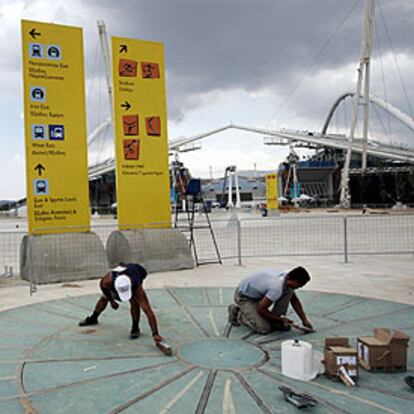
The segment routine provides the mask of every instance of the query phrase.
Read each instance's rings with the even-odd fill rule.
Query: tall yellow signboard
[[[164,52],[163,44],[139,40],[112,37],[112,44],[114,95],[114,114],[118,224],[120,229],[147,227],[169,227],[171,222],[169,186],[167,119],[166,110]]]
[[[266,189],[267,209],[270,210],[274,210],[278,209],[278,178],[276,173],[271,173],[266,175]]]
[[[88,186],[87,152],[82,29],[72,27],[29,21],[22,21],[23,66],[27,196],[29,230],[31,234],[72,232],[77,231],[88,231],[90,224]]]

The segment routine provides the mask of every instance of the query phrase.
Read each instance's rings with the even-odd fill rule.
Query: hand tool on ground
[[[299,409],[313,407],[319,402],[315,398],[310,395],[302,393],[302,394],[294,392],[291,388],[283,386],[278,387],[282,392],[286,401],[292,404]]]
[[[316,332],[315,329],[310,328],[303,326],[298,325],[294,323],[289,324],[294,328],[301,331],[306,334],[307,333],[312,333]]]
[[[344,365],[341,365],[338,369],[338,376],[343,383],[348,387],[354,387],[357,385],[356,384],[352,378],[349,375],[348,371]]]
[[[173,353],[172,350],[171,346],[165,342],[161,341],[162,342],[157,342],[156,345],[166,356],[172,356]]]

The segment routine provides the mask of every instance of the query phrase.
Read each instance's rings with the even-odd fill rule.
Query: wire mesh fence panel
[[[92,224],[91,229],[91,231],[95,232],[99,237],[105,247],[106,247],[107,240],[111,233],[116,230],[118,229],[118,227],[116,223],[104,223],[106,224],[100,223],[102,224]]]
[[[410,253],[414,252],[414,215],[402,214],[395,214],[391,215],[347,216],[348,242],[348,248],[349,254],[370,254],[403,253]]]
[[[241,253],[243,257],[305,255],[330,255],[343,254],[344,248],[344,238],[343,221],[342,217],[298,217],[280,217],[261,219],[246,219],[241,221]]]
[[[19,254],[21,241],[26,233],[25,231],[13,230],[14,231],[0,232],[0,278],[7,278],[19,274],[19,270],[20,256]]]
[[[310,255],[320,255],[414,253],[414,214],[383,214],[336,216],[324,215],[316,216],[294,215],[275,217],[238,218],[233,214],[226,219],[215,219],[210,221],[221,259],[232,259],[252,257]],[[26,280],[33,276],[33,283],[49,283],[66,274],[73,280],[100,276],[111,264],[108,260],[107,241],[119,229],[115,222],[93,224],[90,232],[73,232],[66,228],[67,233],[48,235],[29,235],[22,228],[11,230],[7,227],[0,231],[0,279],[18,275],[20,269],[24,269],[25,274],[20,276]],[[135,238],[129,238],[128,242],[133,252],[132,261],[145,261],[155,269],[164,268],[168,270],[167,263],[173,259],[177,267],[182,266],[181,258],[185,256],[186,246],[185,238],[177,238],[177,230],[171,228],[169,224],[164,226],[166,231],[154,229],[149,232],[138,232]],[[194,240],[199,261],[217,261],[217,254],[210,229],[206,224],[204,215],[196,215],[194,225]],[[182,234],[188,238],[190,231],[181,229]],[[32,243],[28,251],[28,241],[29,237]]]
[[[214,243],[213,237],[215,238],[220,257],[223,259],[229,259],[237,257],[237,223],[232,220],[215,220],[211,222],[212,235],[209,228],[202,219],[200,219],[195,221],[194,237],[198,259],[201,261],[217,261],[218,259]]]

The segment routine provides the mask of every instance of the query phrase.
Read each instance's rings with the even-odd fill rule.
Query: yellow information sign
[[[269,210],[273,210],[278,209],[278,178],[276,173],[271,173],[266,175],[266,189],[267,209]]]
[[[82,29],[72,27],[29,21],[22,21],[23,69],[26,159],[27,200],[29,229],[30,234],[88,231],[90,226],[88,180],[84,77]]]
[[[114,93],[114,112],[118,224],[120,229],[144,227],[169,227],[171,222],[169,179],[167,122],[166,107],[164,54],[163,43],[113,37],[112,43]]]

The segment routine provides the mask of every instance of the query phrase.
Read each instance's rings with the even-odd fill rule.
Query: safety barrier
[[[238,218],[236,214],[231,214],[229,219],[211,220],[221,256],[223,260],[234,260],[240,265],[245,258],[282,256],[313,256],[340,255],[347,264],[350,255],[391,254],[412,254],[414,250],[414,214],[343,214],[306,215],[293,213],[270,217]],[[19,255],[21,243],[27,233],[20,229],[4,231],[0,230],[0,280],[18,274],[22,264]],[[207,261],[216,257],[210,234],[204,229],[194,231],[197,251],[201,259]],[[85,257],[87,253],[83,244],[75,233],[70,241],[72,257],[77,257],[80,263],[88,262],[87,267],[94,266],[93,259]],[[104,224],[93,224],[91,230],[98,236],[103,246],[107,246],[107,240],[111,233],[118,229],[115,222]],[[102,262],[102,256],[97,255],[97,269],[109,264]],[[165,232],[166,242],[171,236],[169,232]]]

